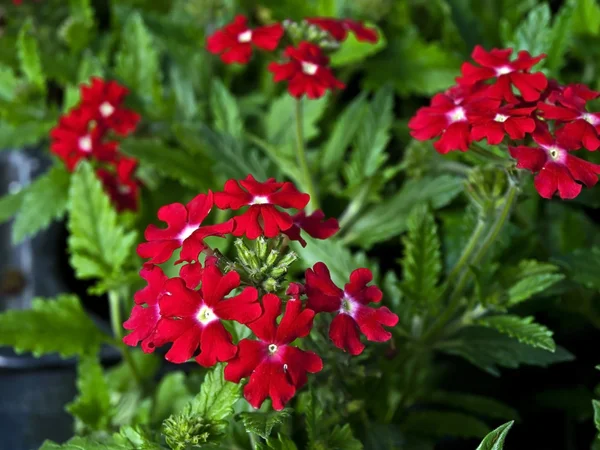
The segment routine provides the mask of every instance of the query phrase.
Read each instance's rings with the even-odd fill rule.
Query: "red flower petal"
[[[224,362],[229,360],[235,356],[237,351],[237,346],[233,345],[231,335],[219,321],[214,321],[205,326],[202,330],[200,341],[201,352],[195,359],[202,367],[212,367],[218,362]]]
[[[243,378],[249,377],[267,354],[267,346],[264,342],[246,339],[242,339],[238,345],[238,354],[233,359],[229,360],[224,370],[224,378],[231,382],[237,383]]]
[[[307,306],[316,312],[333,312],[340,309],[343,296],[343,291],[332,282],[329,271],[325,263],[319,262],[314,265],[312,269],[307,269],[305,274],[306,280],[306,288],[308,299]]]
[[[551,162],[546,164],[535,178],[534,184],[540,196],[550,199],[558,189],[561,199],[571,199],[576,197],[580,192],[582,187],[572,179],[566,167]]]
[[[339,314],[332,320],[329,331],[329,336],[335,346],[354,355],[359,355],[364,350],[365,346],[361,343],[358,326],[353,318],[347,314]]]
[[[244,389],[244,395],[248,402],[255,408],[259,408],[267,397],[271,397],[273,409],[278,411],[283,409],[288,401],[295,395],[296,389],[290,381],[281,364],[269,361],[265,361],[256,367]]]

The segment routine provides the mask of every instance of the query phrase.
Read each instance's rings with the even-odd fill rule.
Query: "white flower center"
[[[556,146],[546,146],[548,147],[543,147],[546,151],[548,155],[553,161],[557,162],[561,162],[564,157],[566,151]]]
[[[494,121],[502,123],[506,121],[509,117],[509,116],[501,114],[496,114],[495,118],[494,116]]]
[[[206,325],[218,319],[217,317],[212,310],[212,309],[205,305],[202,305],[202,306],[199,310],[196,316],[196,318],[201,324]]]
[[[251,41],[252,37],[252,31],[250,30],[246,30],[248,31],[243,32],[238,35],[238,42],[243,43],[247,43]]]
[[[356,308],[356,303],[354,299],[346,293],[344,291],[344,296],[341,302],[341,304],[339,312],[341,314],[347,314],[351,316],[352,316]]]
[[[313,63],[303,61],[301,64],[303,73],[307,74],[308,75],[313,76],[317,73],[319,66]]]
[[[502,66],[495,69],[496,75],[499,76],[513,72],[513,69],[509,66]]]
[[[177,239],[181,242],[182,242],[192,235],[194,231],[196,231],[199,227],[199,225],[188,225],[177,235]]]
[[[106,101],[100,105],[99,110],[102,117],[106,118],[110,116],[114,113],[115,109],[113,105]]]
[[[88,152],[88,153],[92,151],[92,146],[93,146],[91,137],[90,135],[86,135],[84,136],[79,138],[78,143],[79,148],[81,151]]]
[[[466,116],[465,111],[463,107],[457,107],[446,113],[446,115],[450,122],[451,123],[466,121]]]
[[[131,191],[131,187],[127,185],[118,184],[118,192],[121,194],[129,194]]]
[[[276,353],[278,349],[278,346],[274,344],[270,344],[268,347],[268,351],[270,355],[272,355]]]
[[[264,204],[269,204],[270,202],[268,197],[266,196],[255,196],[250,204],[250,205],[254,205],[259,204],[259,205]]]
[[[600,123],[600,119],[593,114],[587,113],[585,113],[580,116],[580,119],[582,119],[594,126],[598,125]]]

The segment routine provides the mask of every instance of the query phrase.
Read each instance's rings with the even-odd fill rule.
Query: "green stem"
[[[367,199],[370,188],[370,180],[363,185],[358,193],[352,200],[342,214],[339,221],[339,225],[341,230],[345,230],[354,220],[356,217],[362,210]]]
[[[469,151],[479,156],[483,159],[498,164],[505,166],[512,164],[511,160],[498,155],[489,150],[475,142],[470,145]]]
[[[302,99],[298,99],[296,102],[296,129],[297,151],[297,158],[305,183],[306,190],[310,196],[310,202],[307,208],[309,214],[312,210],[319,209],[319,201],[312,176],[310,170],[307,159],[303,133],[303,116]]]
[[[109,300],[111,324],[113,332],[118,342],[124,361],[128,366],[136,383],[140,386],[142,385],[142,380],[134,360],[129,350],[129,348],[122,343],[123,333],[120,296],[118,291],[114,290],[110,290],[108,294],[109,296]]]

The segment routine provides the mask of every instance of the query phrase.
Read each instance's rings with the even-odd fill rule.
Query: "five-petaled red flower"
[[[245,206],[249,207],[247,211],[234,217],[235,225],[233,229],[233,236],[245,236],[250,239],[255,239],[262,235],[272,238],[292,227],[294,222],[288,213],[277,208],[292,208],[301,209],[306,206],[310,198],[308,194],[300,193],[291,182],[277,182],[272,177],[265,182],[258,182],[252,175],[248,175],[244,180],[228,180],[224,187],[224,191],[215,193],[214,198],[217,208],[237,210]]]
[[[289,240],[299,241],[302,246],[306,247],[306,242],[301,235],[301,231],[305,231],[310,236],[317,239],[327,239],[339,231],[339,224],[336,218],[325,219],[325,214],[320,209],[307,216],[305,211],[303,210],[292,217],[293,222],[293,226],[283,232],[291,239]]]
[[[364,347],[360,340],[359,331],[370,341],[383,342],[391,339],[391,333],[385,330],[383,326],[393,327],[398,323],[398,316],[390,311],[387,307],[373,308],[366,305],[373,302],[377,303],[381,301],[382,293],[380,289],[373,285],[367,286],[372,280],[372,274],[370,270],[364,268],[355,270],[350,274],[350,282],[346,284],[343,290],[336,286],[331,279],[329,270],[324,263],[318,262],[313,268],[306,271],[306,290],[308,298],[307,306],[318,313],[323,312],[337,313],[330,326],[329,335],[335,346],[357,356],[363,351]]]
[[[306,94],[309,98],[313,99],[322,97],[327,90],[340,89],[344,88],[344,84],[335,78],[330,68],[328,67],[329,59],[317,45],[307,42],[302,42],[296,47],[288,46],[283,54],[290,60],[283,63],[271,62],[267,69],[274,74],[274,81],[277,82],[288,80],[288,92],[293,96],[299,98]]]
[[[575,198],[580,192],[582,187],[577,180],[589,187],[593,186],[597,183],[600,172],[600,165],[593,164],[572,155],[568,152],[577,148],[577,143],[564,133],[558,133],[555,139],[545,126],[539,126],[533,134],[534,141],[538,143],[536,147],[519,146],[515,147],[509,147],[510,154],[517,160],[517,167],[527,169],[537,174],[534,181],[535,188],[543,198],[552,198],[557,189],[562,200]]]
[[[176,263],[183,261],[191,262],[197,260],[198,256],[205,248],[204,239],[209,236],[223,236],[232,232],[233,224],[231,220],[221,224],[202,226],[203,222],[210,212],[213,206],[213,193],[209,190],[208,195],[200,194],[193,199],[186,205],[175,203],[163,206],[159,210],[157,215],[160,220],[167,223],[165,230],[151,224],[145,229],[144,237],[148,242],[140,243],[137,249],[138,255],[144,259],[149,258],[146,264],[161,264],[168,260],[176,249],[181,248],[180,258]]]
[[[250,60],[252,53],[252,47],[253,45],[261,49],[272,51],[276,49],[283,35],[284,30],[281,24],[277,24],[251,29],[247,25],[247,18],[241,15],[237,15],[233,22],[218,30],[207,39],[207,50],[214,54],[219,54],[222,61],[228,64],[235,63],[245,64]]]
[[[526,51],[520,51],[516,60],[509,60],[513,49],[493,49],[488,52],[482,47],[477,45],[472,53],[472,57],[480,66],[467,62],[463,63],[461,70],[463,75],[455,80],[461,85],[472,85],[484,80],[495,80],[484,93],[489,98],[503,99],[511,103],[519,103],[512,90],[513,86],[518,89],[525,101],[529,102],[538,100],[549,83],[546,77],[542,72],[530,73],[531,68],[546,56],[544,55],[533,57]]]
[[[326,31],[337,41],[344,41],[347,37],[349,31],[353,33],[359,41],[364,41],[374,43],[378,42],[378,33],[376,29],[367,27],[360,22],[349,19],[338,19],[325,17],[306,18],[307,23],[313,24]]]
[[[562,92],[554,92],[547,100],[555,104],[542,102],[538,103],[538,108],[546,120],[555,120],[560,123],[565,123],[561,131],[582,145],[587,149],[592,151],[597,150],[600,146],[600,113],[589,113],[586,108],[586,103],[591,100],[596,99],[600,93],[592,90],[582,84],[568,85]]]
[[[81,107],[89,113],[92,119],[96,121],[102,128],[112,129],[116,133],[122,135],[127,135],[134,131],[141,117],[135,112],[123,107],[123,103],[129,92],[128,89],[114,81],[106,81],[97,77],[92,77],[90,86],[84,85],[81,86]]]
[[[244,396],[253,407],[259,408],[267,397],[271,398],[274,410],[282,410],[286,404],[307,381],[307,373],[316,373],[322,370],[323,364],[321,358],[314,353],[305,351],[290,345],[294,340],[307,336],[310,332],[313,324],[314,312],[309,309],[302,309],[302,303],[296,299],[288,301],[281,322],[277,324],[277,319],[281,312],[281,301],[275,294],[266,294],[262,300],[264,311],[261,317],[248,325],[259,340],[244,339],[240,341],[237,355],[227,363],[224,374],[226,380],[237,383],[243,378],[250,377],[244,389]]]
[[[238,348],[233,344],[231,335],[225,328],[221,320],[233,320],[243,324],[254,321],[261,315],[262,309],[258,300],[258,291],[253,287],[245,287],[240,294],[229,298],[224,298],[240,285],[240,275],[233,271],[223,275],[216,265],[210,263],[202,270],[201,281],[201,289],[197,291],[187,287],[183,278],[173,278],[165,282],[164,288],[169,294],[161,296],[159,302],[161,318],[157,325],[153,341],[158,346],[170,342],[174,343],[165,356],[167,360],[176,363],[187,362],[200,347],[200,353],[195,359],[201,366],[210,367],[217,363],[226,361],[234,357]]]
[[[138,164],[137,160],[133,158],[120,157],[116,163],[115,171],[114,173],[104,168],[97,169],[97,174],[102,182],[118,212],[127,210],[136,211],[138,207],[140,188],[140,183],[135,179],[134,174]]]
[[[523,139],[527,133],[534,132],[536,125],[535,120],[531,117],[536,106],[529,107],[510,105],[506,105],[496,109],[484,109],[473,112],[470,117],[470,121],[472,125],[470,137],[476,142],[485,138],[490,145],[496,145],[502,142],[507,133],[511,139]]]

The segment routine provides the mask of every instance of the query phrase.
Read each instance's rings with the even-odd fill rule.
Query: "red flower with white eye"
[[[337,313],[330,326],[329,335],[335,346],[354,355],[360,354],[365,346],[361,343],[359,332],[365,335],[369,341],[384,342],[391,338],[391,333],[385,330],[383,326],[394,327],[398,321],[398,316],[390,311],[387,307],[373,308],[366,305],[373,302],[377,303],[381,301],[382,293],[378,286],[367,286],[372,280],[372,272],[367,269],[358,269],[353,271],[350,276],[350,282],[346,284],[343,290],[336,286],[331,279],[329,270],[324,263],[318,262],[313,268],[306,271],[306,290],[308,298],[307,306],[317,313],[322,312]]]
[[[482,47],[477,45],[471,56],[480,66],[474,65],[468,62],[463,63],[461,70],[462,76],[455,80],[461,85],[471,85],[486,80],[495,80],[484,93],[487,98],[505,99],[508,103],[519,103],[512,90],[513,86],[518,89],[525,101],[529,102],[538,100],[549,83],[546,77],[542,72],[530,73],[532,67],[545,57],[545,54],[533,57],[526,51],[520,51],[516,60],[510,60],[513,49],[493,49],[488,52]]]
[[[158,218],[167,223],[167,228],[161,229],[152,224],[148,225],[143,236],[148,242],[140,243],[137,249],[138,255],[144,259],[149,258],[146,264],[161,264],[168,260],[176,249],[181,248],[180,258],[176,263],[183,261],[191,262],[197,260],[198,256],[206,247],[204,239],[209,236],[223,236],[232,232],[234,224],[232,220],[216,225],[202,226],[202,222],[206,219],[213,206],[213,193],[209,190],[208,195],[200,194],[193,199],[186,205],[175,203],[161,207],[158,212]]]
[[[106,81],[98,77],[91,78],[91,85],[81,85],[81,108],[89,112],[92,118],[102,127],[111,129],[120,135],[127,135],[134,131],[141,117],[135,112],[123,107],[123,103],[129,92],[128,89],[114,81]]]
[[[510,154],[517,160],[517,167],[527,169],[537,174],[534,181],[535,188],[542,197],[551,198],[557,190],[562,199],[571,199],[577,197],[583,187],[576,180],[591,188],[597,183],[600,172],[600,165],[593,164],[571,155],[570,151],[577,148],[577,143],[566,135],[557,132],[557,137],[553,138],[545,126],[541,126],[534,132],[533,137],[538,146],[534,147],[519,146],[515,147],[509,147]]]
[[[307,381],[307,373],[316,373],[322,370],[323,365],[321,358],[313,352],[304,351],[290,345],[294,340],[307,336],[310,332],[313,324],[314,312],[308,308],[303,310],[301,301],[292,300],[288,301],[281,322],[277,324],[277,319],[281,312],[281,301],[275,294],[266,294],[262,300],[264,312],[260,318],[248,325],[259,340],[242,339],[238,344],[239,348],[237,355],[227,363],[224,373],[225,380],[237,383],[243,378],[250,377],[244,389],[244,396],[253,407],[259,408],[267,397],[271,397],[274,410],[282,410],[286,404]]]
[[[479,141],[486,138],[489,145],[496,145],[502,142],[507,133],[511,139],[523,139],[527,133],[531,133],[535,130],[536,124],[532,116],[535,106],[531,107],[521,107],[514,105],[506,105],[494,110],[485,109],[473,112],[469,118],[472,124],[470,138],[475,141]]]
[[[275,82],[288,81],[288,91],[294,97],[299,98],[305,95],[312,99],[323,97],[327,90],[342,89],[346,86],[335,78],[331,70],[327,65],[329,64],[329,59],[317,45],[307,42],[301,42],[297,47],[288,46],[283,54],[290,60],[283,63],[269,63],[268,70],[273,73]]]
[[[547,120],[555,120],[560,123],[565,123],[561,131],[582,145],[587,149],[592,151],[597,150],[600,146],[600,113],[587,112],[586,103],[591,100],[596,99],[600,93],[592,90],[582,84],[568,85],[562,92],[555,92],[547,99],[553,104],[542,102],[538,103],[538,108],[543,116]]]
[[[281,24],[277,24],[251,29],[247,25],[247,18],[241,15],[237,15],[233,22],[218,30],[207,39],[207,50],[214,54],[219,54],[222,61],[227,64],[236,63],[244,64],[248,63],[251,57],[253,46],[265,50],[272,51],[276,49],[284,33],[284,30]]]
[[[364,26],[361,22],[348,19],[338,19],[326,17],[316,17],[314,18],[307,18],[306,21],[311,24],[315,25],[329,33],[336,41],[344,41],[347,37],[349,31],[353,33],[359,41],[364,41],[372,43],[376,43],[378,40],[378,33],[376,29]]]
[[[249,239],[255,239],[263,234],[268,238],[272,238],[293,226],[293,220],[288,213],[277,208],[290,208],[301,209],[305,207],[310,198],[308,194],[300,193],[291,182],[277,182],[272,177],[265,182],[258,182],[251,174],[245,180],[228,180],[224,187],[224,191],[215,193],[214,198],[217,208],[237,210],[248,205],[248,210],[234,218],[235,224],[233,231],[234,236],[245,236]]]
[[[206,265],[201,274],[202,285],[199,291],[189,289],[182,278],[169,279],[165,284],[165,290],[171,295],[163,295],[159,301],[161,320],[158,322],[153,340],[157,346],[172,342],[173,344],[165,357],[169,362],[180,363],[188,361],[200,347],[200,353],[195,359],[201,366],[210,367],[217,363],[227,361],[235,356],[237,348],[232,342],[232,337],[223,325],[222,320],[233,320],[243,324],[254,321],[261,315],[262,309],[258,300],[258,291],[253,287],[247,287],[238,295],[228,298],[224,298],[240,285],[240,276],[236,271],[223,275],[216,265]]]
[[[301,235],[301,231],[304,231],[313,238],[322,240],[327,239],[339,231],[339,224],[336,218],[325,219],[324,211],[318,210],[307,216],[304,210],[292,216],[293,226],[283,232],[291,239],[289,240],[298,241],[304,247],[306,246],[306,242]]]
[[[116,164],[116,174],[104,168],[98,169],[97,174],[103,183],[105,189],[119,212],[127,210],[137,211],[138,207],[140,188],[140,183],[135,179],[133,174],[137,167],[138,163],[137,159],[121,157]]]

